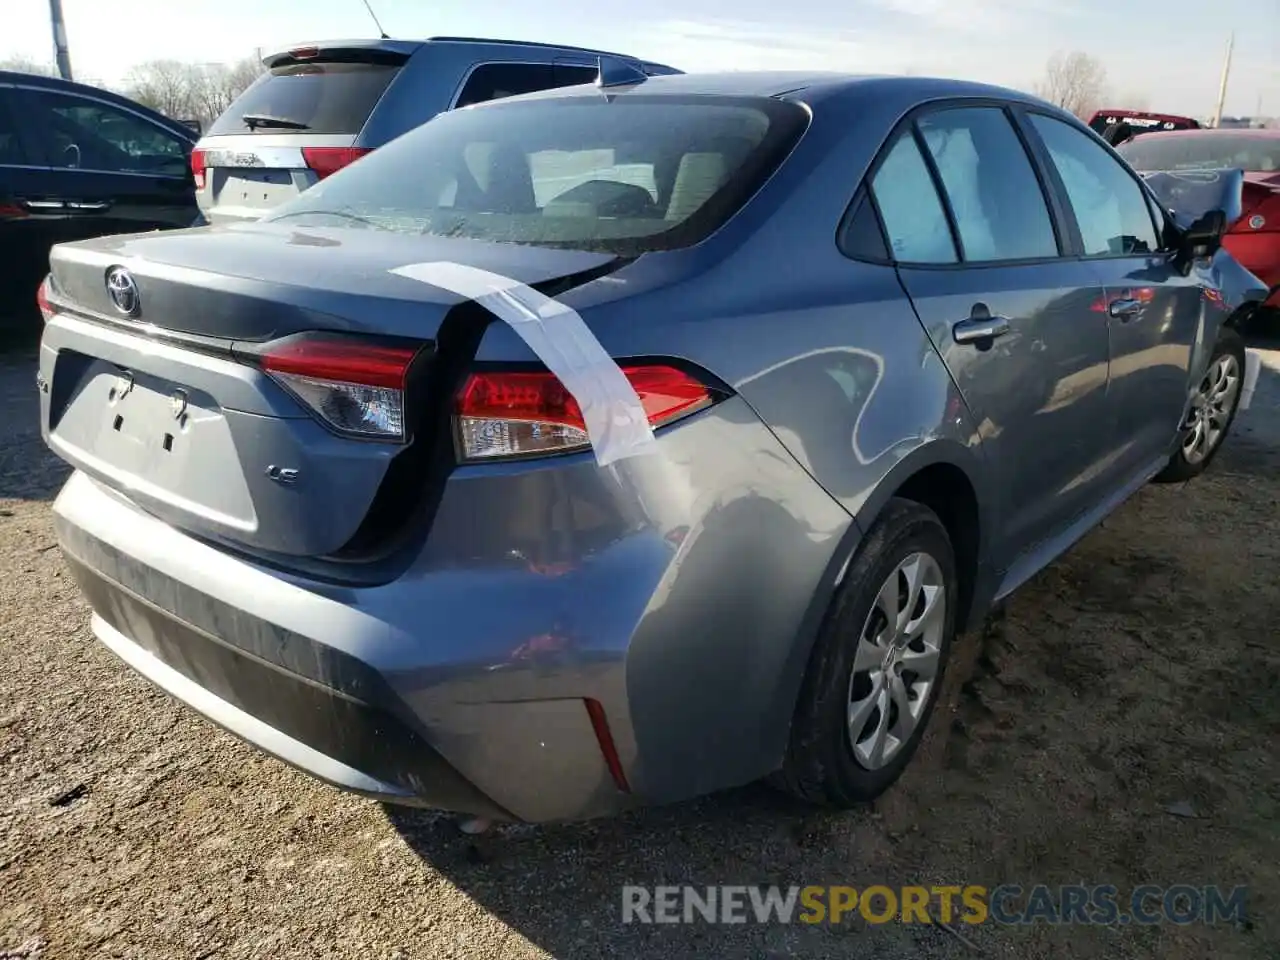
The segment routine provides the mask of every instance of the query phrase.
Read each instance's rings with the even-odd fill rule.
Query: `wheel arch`
[[[799,634],[786,672],[778,687],[779,706],[789,728],[794,715],[814,646],[846,574],[865,541],[866,535],[892,499],[902,497],[922,503],[938,513],[957,550],[957,567],[963,565],[962,551],[972,560],[965,578],[957,630],[971,629],[985,617],[994,594],[996,580],[990,558],[991,531],[997,529],[994,503],[987,492],[986,465],[979,450],[951,440],[935,440],[919,447],[898,461],[876,484],[854,516],[854,520],[828,567],[828,573],[817,590]],[[959,543],[948,520],[959,523]]]
[[[919,449],[899,462],[872,492],[856,515],[859,528],[869,530],[892,499],[899,498],[922,504],[935,512],[946,528],[954,549],[957,569],[961,580],[957,630],[971,629],[985,615],[994,587],[990,561],[992,533],[995,527],[995,506],[990,497],[983,495],[985,464],[969,449],[949,441],[938,441]]]

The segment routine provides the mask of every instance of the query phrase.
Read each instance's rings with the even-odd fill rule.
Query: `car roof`
[[[173,119],[127,97],[106,89],[50,76],[0,70],[0,86],[13,85],[83,95],[122,107],[144,116],[194,144],[198,139],[198,134],[180,121]]]
[[[1061,112],[1031,95],[1011,89],[976,82],[939,78],[811,71],[730,71],[718,73],[697,73],[650,77],[642,82],[608,88],[609,95],[676,96],[704,95],[734,97],[802,98],[811,103],[853,91],[891,95],[903,100],[925,101],[950,97],[990,98],[1034,104]],[[490,102],[496,104],[518,101],[582,96],[580,86],[548,89]]]

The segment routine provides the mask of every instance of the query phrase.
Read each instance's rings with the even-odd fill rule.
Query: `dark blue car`
[[[28,313],[36,289],[48,271],[48,253],[53,244],[112,234],[191,225],[198,213],[188,159],[197,135],[187,126],[109,91],[58,79],[0,71],[0,263],[0,326],[16,312]]]

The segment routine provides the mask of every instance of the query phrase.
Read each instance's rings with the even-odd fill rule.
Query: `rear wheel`
[[[1235,330],[1225,329],[1221,333],[1204,376],[1198,385],[1180,432],[1179,446],[1162,472],[1155,478],[1156,482],[1182,482],[1202,474],[1219,450],[1233,423],[1241,397],[1245,368],[1245,350],[1243,340]]]
[[[955,627],[958,587],[953,549],[945,527],[931,510],[913,502],[894,499],[867,535],[867,539],[848,571],[810,659],[783,768],[774,778],[777,785],[806,801],[844,808],[876,798],[898,778],[917,748],[937,699]]]

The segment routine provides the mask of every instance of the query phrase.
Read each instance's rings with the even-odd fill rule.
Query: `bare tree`
[[[264,70],[260,62],[252,57],[232,64],[194,64],[171,60],[157,60],[142,64],[130,73],[125,92],[134,99],[173,118],[183,120],[197,120],[206,125],[218,117]]]
[[[211,122],[223,113],[238,96],[266,70],[260,61],[250,57],[232,64],[212,64],[205,67],[201,79],[198,98],[200,110],[196,116],[205,123]]]
[[[1107,79],[1105,66],[1097,59],[1078,50],[1067,54],[1055,53],[1048,62],[1044,79],[1036,88],[1036,92],[1040,97],[1065,109],[1084,119],[1100,106],[1107,92]]]
[[[133,99],[172,118],[187,118],[193,116],[199,82],[199,68],[194,65],[174,60],[154,60],[140,65],[132,70],[127,78],[125,92]]]
[[[51,64],[41,63],[26,56],[12,56],[0,60],[0,70],[48,76],[53,76],[56,72]]]

